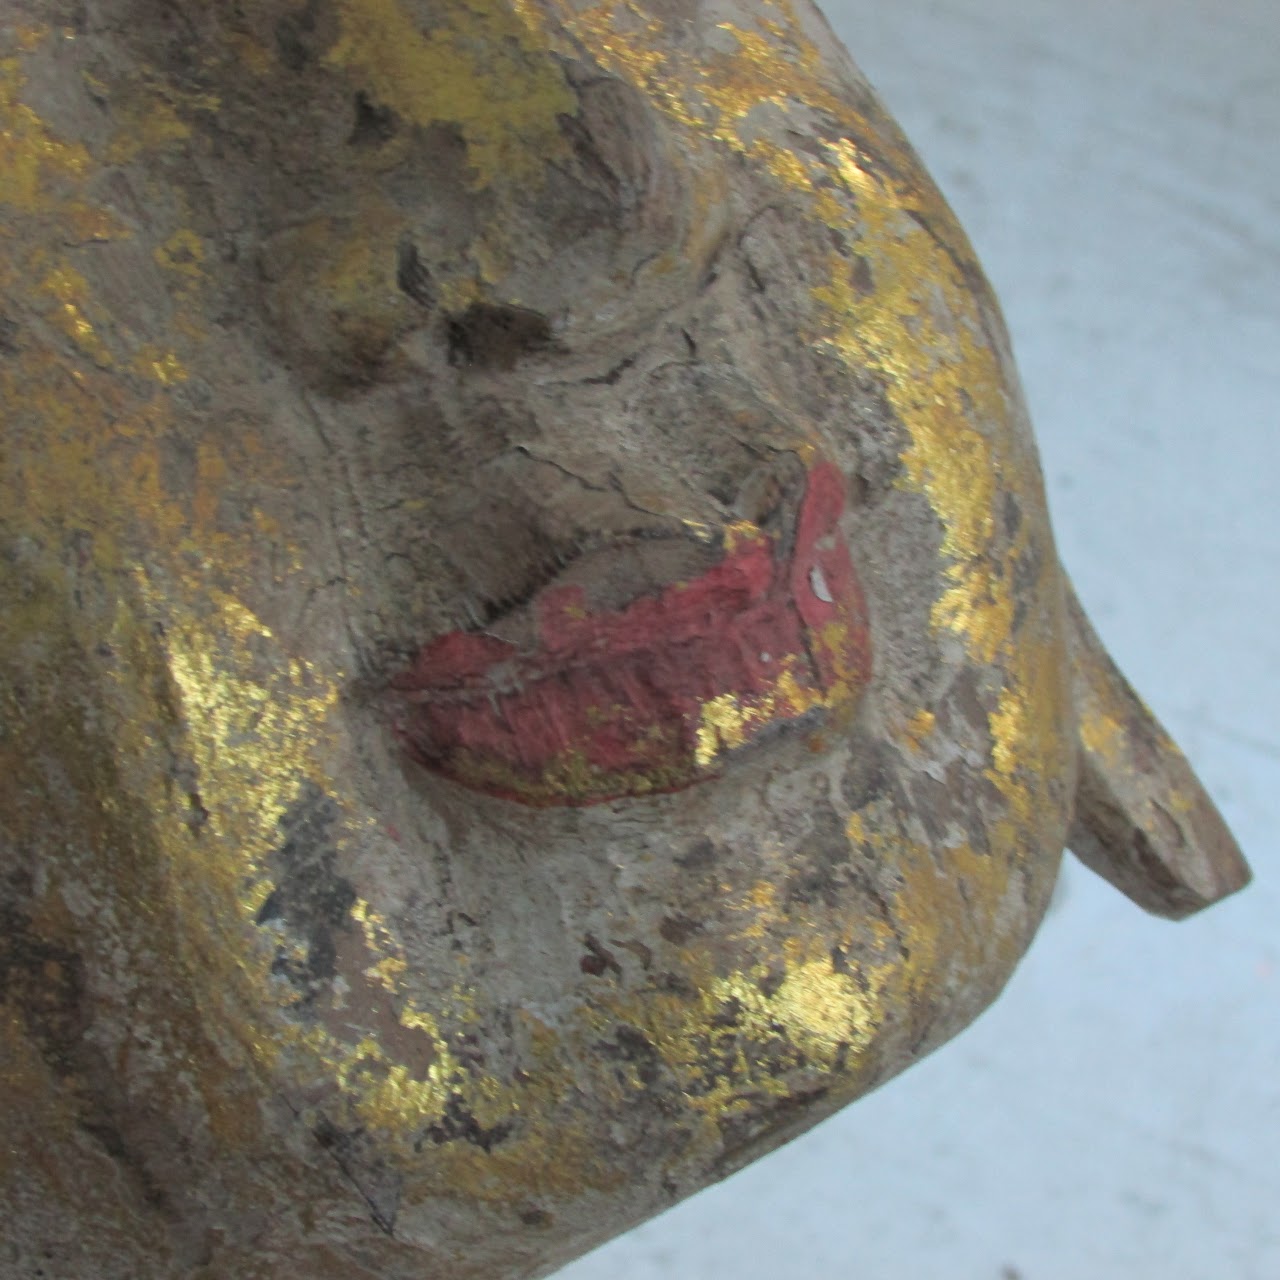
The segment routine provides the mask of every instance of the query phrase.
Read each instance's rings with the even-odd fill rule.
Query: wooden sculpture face
[[[997,311],[952,216],[819,19],[806,5],[665,6],[278,0],[239,17],[219,6],[122,4],[112,22],[14,27],[0,68],[1,390],[5,416],[3,658],[14,720],[3,742],[10,992],[11,1168],[23,1161],[29,1238],[55,1239],[52,1213],[133,1275],[237,1274],[518,1276],[542,1271],[745,1162],[900,1070],[965,1025],[998,992],[1040,920],[1069,821],[1076,762],[1060,576],[1024,414]]]

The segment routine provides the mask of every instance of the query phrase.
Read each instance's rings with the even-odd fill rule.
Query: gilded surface
[[[42,869],[23,928],[70,947],[89,925],[103,1008],[126,1009],[134,980],[168,966],[171,991],[138,1005],[137,1041],[105,1046],[132,1083],[114,1105],[127,1128],[147,1105],[196,1120],[199,1149],[232,1203],[270,1202],[301,1240],[328,1214],[335,1237],[380,1224],[383,1274],[406,1274],[408,1242],[464,1275],[533,1274],[700,1185],[877,1083],[954,1032],[997,992],[1028,941],[1053,881],[1075,774],[1059,579],[1034,457],[998,320],[962,234],[904,142],[791,4],[748,5],[741,22],[663,20],[642,4],[333,2],[316,22],[282,3],[275,30],[208,18],[203,68],[187,82],[143,46],[133,69],[72,62],[85,94],[107,104],[111,127],[55,125],[33,106],[28,69],[79,56],[56,30],[19,30],[0,61],[0,302],[25,325],[0,361],[5,440],[0,516],[11,572],[4,584],[4,809]],[[348,569],[361,535],[359,456],[333,435],[369,433],[379,377],[408,386],[421,324],[404,295],[405,244],[420,213],[388,177],[428,132],[432,165],[459,145],[467,201],[493,198],[430,268],[445,311],[483,298],[522,304],[574,264],[539,228],[571,149],[562,121],[579,109],[567,60],[631,89],[660,122],[645,162],[693,173],[689,262],[718,253],[733,209],[720,169],[747,164],[757,205],[779,202],[830,249],[806,258],[800,345],[852,408],[840,432],[789,421],[770,450],[852,457],[873,391],[891,429],[893,477],[881,499],[913,532],[916,561],[897,568],[855,511],[853,553],[872,581],[878,669],[866,707],[725,776],[727,801],[695,792],[585,816],[526,817],[413,781],[359,698],[369,674],[356,620],[394,593]],[[290,151],[286,217],[260,229],[273,322],[239,346],[230,313],[249,231],[227,235],[171,161],[208,162],[202,139],[236,127],[236,100],[303,59],[335,102],[361,101],[350,161]],[[717,697],[701,708],[699,764],[743,743],[752,718],[810,709],[782,673],[773,706]],[[335,392],[301,357],[286,379],[261,353],[278,337],[324,368],[338,346],[372,354]],[[681,262],[654,257],[607,283],[625,310],[630,281],[680,280]],[[669,477],[628,444],[620,488],[662,493]],[[4,1066],[11,1091],[39,1093],[41,1067],[16,1047]],[[69,1109],[97,1105],[93,1069],[74,1060]],[[303,208],[308,162],[326,185],[345,173],[350,189]],[[893,610],[915,592],[923,603],[911,646]],[[48,812],[63,814],[80,854],[63,858]],[[683,496],[668,505],[689,528],[710,518]],[[604,464],[588,448],[563,455],[583,477]],[[1109,751],[1106,721],[1085,725],[1090,750]],[[872,754],[895,786],[859,782]],[[227,1244],[225,1257],[247,1268],[256,1246]]]

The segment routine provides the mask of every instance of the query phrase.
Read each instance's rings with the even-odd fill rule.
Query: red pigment
[[[531,804],[580,805],[683,787],[715,774],[695,758],[703,705],[728,693],[741,707],[766,709],[742,726],[753,737],[769,723],[799,714],[772,694],[785,665],[799,690],[822,697],[843,679],[851,697],[869,677],[870,659],[864,599],[837,526],[844,502],[844,478],[826,462],[809,473],[789,563],[775,560],[774,545],[762,536],[744,543],[699,578],[674,584],[616,610],[589,613],[582,587],[548,587],[534,600],[538,644],[529,651],[482,632],[453,631],[429,643],[393,685],[401,694],[404,712],[396,730],[414,758],[429,768],[484,791]]]

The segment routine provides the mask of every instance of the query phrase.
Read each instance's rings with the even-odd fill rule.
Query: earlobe
[[[1067,843],[1080,860],[1149,912],[1176,919],[1191,915],[1244,887],[1251,877],[1247,864],[1218,811],[1177,746],[1125,680],[1104,649],[1073,592],[1068,587],[1068,617],[1080,766],[1075,812]]]

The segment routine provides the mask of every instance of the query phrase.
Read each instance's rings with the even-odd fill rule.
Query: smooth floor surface
[[[1240,896],[1183,925],[1150,919],[1069,858],[1056,907],[1004,997],[978,1024],[938,1054],[780,1152],[563,1271],[568,1280],[1280,1280],[1280,681],[1280,6],[1273,0],[944,0],[827,0],[828,16],[915,143],[969,230],[1006,309],[1038,433],[1062,556],[1112,653],[1191,757],[1251,857],[1257,881]]]

